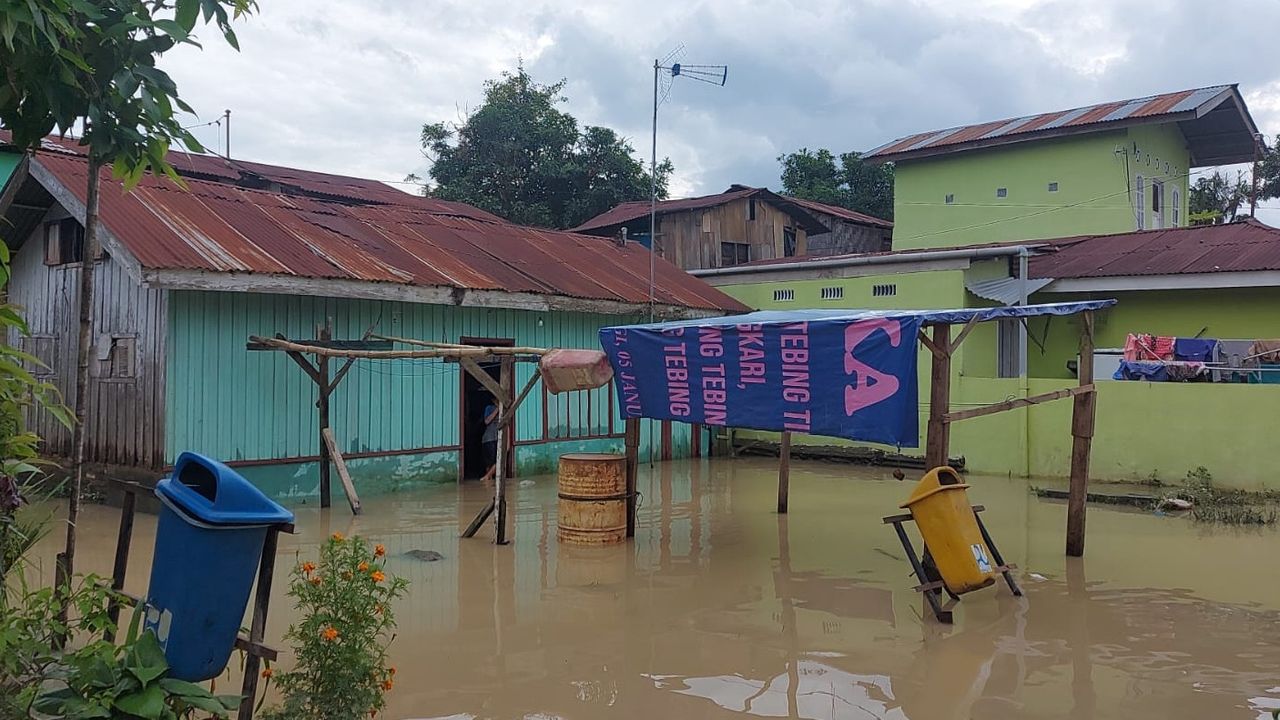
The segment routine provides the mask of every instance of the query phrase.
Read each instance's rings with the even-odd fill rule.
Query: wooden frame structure
[[[1066,555],[1079,557],[1084,553],[1085,518],[1091,443],[1094,431],[1096,408],[1096,388],[1093,382],[1093,350],[1094,310],[1081,310],[1080,354],[1077,386],[960,411],[952,411],[950,406],[952,358],[955,352],[978,323],[1007,319],[998,317],[984,318],[976,317],[963,324],[957,335],[951,335],[954,323],[927,321],[918,333],[918,341],[931,352],[932,360],[925,456],[927,469],[948,464],[951,423],[1072,397],[1074,404],[1071,430],[1073,438],[1066,538]],[[782,514],[788,513],[789,495],[791,433],[783,431],[780,438],[777,512]],[[628,493],[634,491],[634,469],[638,464],[638,420],[627,419]],[[632,504],[628,509],[628,537],[634,534],[634,508]]]
[[[252,618],[248,633],[239,633],[233,646],[245,653],[241,698],[236,720],[252,720],[255,708],[261,661],[275,662],[279,652],[264,643],[278,543],[279,533],[293,534],[295,529],[293,524],[275,524],[268,528],[261,556],[253,595],[254,601]],[[114,558],[110,587],[117,597],[109,601],[107,612],[113,626],[118,624],[122,604],[138,607],[144,604],[144,599],[124,592],[138,493],[150,494],[152,489],[134,482],[105,477],[122,494],[121,516]],[[109,642],[115,641],[114,633],[109,633],[105,639]]]
[[[321,507],[330,507],[330,462],[335,466],[353,513],[360,514],[361,504],[329,423],[329,396],[357,359],[393,360],[430,358],[453,361],[491,393],[498,405],[498,451],[494,496],[463,531],[462,538],[472,538],[491,515],[496,514],[495,545],[507,544],[507,514],[506,491],[511,468],[507,467],[508,450],[511,446],[510,429],[518,409],[542,377],[538,367],[517,395],[514,391],[516,362],[538,362],[549,350],[541,348],[506,346],[480,346],[435,342],[373,334],[371,327],[359,341],[332,340],[331,323],[317,329],[317,338],[313,341],[289,340],[279,333],[273,338],[250,336],[246,347],[250,350],[285,352],[317,385],[320,397],[317,406],[320,417],[320,485]],[[498,381],[480,366],[480,361],[497,359],[501,365]],[[329,376],[328,363],[333,357],[347,360],[334,376]],[[392,349],[395,344],[407,345],[418,349],[406,350]],[[306,358],[308,354],[315,356],[314,363]]]

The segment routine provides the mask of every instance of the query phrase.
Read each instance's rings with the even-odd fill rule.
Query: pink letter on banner
[[[878,371],[857,359],[854,354],[855,348],[877,330],[882,330],[887,334],[892,347],[897,347],[901,340],[899,320],[879,319],[851,323],[845,330],[845,348],[844,367],[846,375],[852,376],[852,384],[845,386],[845,412],[850,417],[858,411],[891,397],[898,391],[899,381],[896,376]]]

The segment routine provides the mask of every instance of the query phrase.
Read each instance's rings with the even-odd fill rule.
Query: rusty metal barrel
[[[572,453],[560,456],[558,483],[558,539],[563,542],[581,545],[599,545],[622,543],[626,538],[626,459],[622,454]]]

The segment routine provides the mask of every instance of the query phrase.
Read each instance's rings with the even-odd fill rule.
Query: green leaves
[[[150,685],[141,690],[118,698],[114,704],[117,710],[147,720],[159,720],[166,710],[166,695],[159,685]]]
[[[893,168],[891,164],[869,165],[862,160],[859,152],[842,153],[838,158],[826,149],[811,151],[806,147],[798,151],[777,157],[782,167],[781,178],[784,193],[792,196],[847,208],[883,219],[893,219]]]

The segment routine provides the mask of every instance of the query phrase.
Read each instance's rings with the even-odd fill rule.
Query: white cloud
[[[730,64],[726,88],[679,81],[660,112],[659,152],[677,165],[672,188],[679,194],[719,191],[732,182],[778,185],[776,155],[805,146],[843,150],[868,148],[912,132],[1215,83],[1239,81],[1264,132],[1280,133],[1280,46],[1270,34],[1280,23],[1280,4],[1225,0],[1213,4],[1213,17],[1251,17],[1215,31],[1200,1],[1178,0],[1156,5],[1136,0],[978,0],[858,1],[721,0],[692,4],[674,0],[516,3],[454,0],[268,0],[257,15],[237,25],[243,51],[236,54],[205,29],[205,50],[177,50],[162,61],[204,121],[232,108],[232,154],[247,159],[390,180],[427,170],[417,138],[423,122],[454,119],[481,99],[483,83],[522,59],[537,78],[547,82],[566,77],[567,109],[585,123],[610,125],[630,139],[640,156],[648,158],[652,60],[684,42],[684,61]],[[196,131],[212,147],[221,147],[217,127]]]

